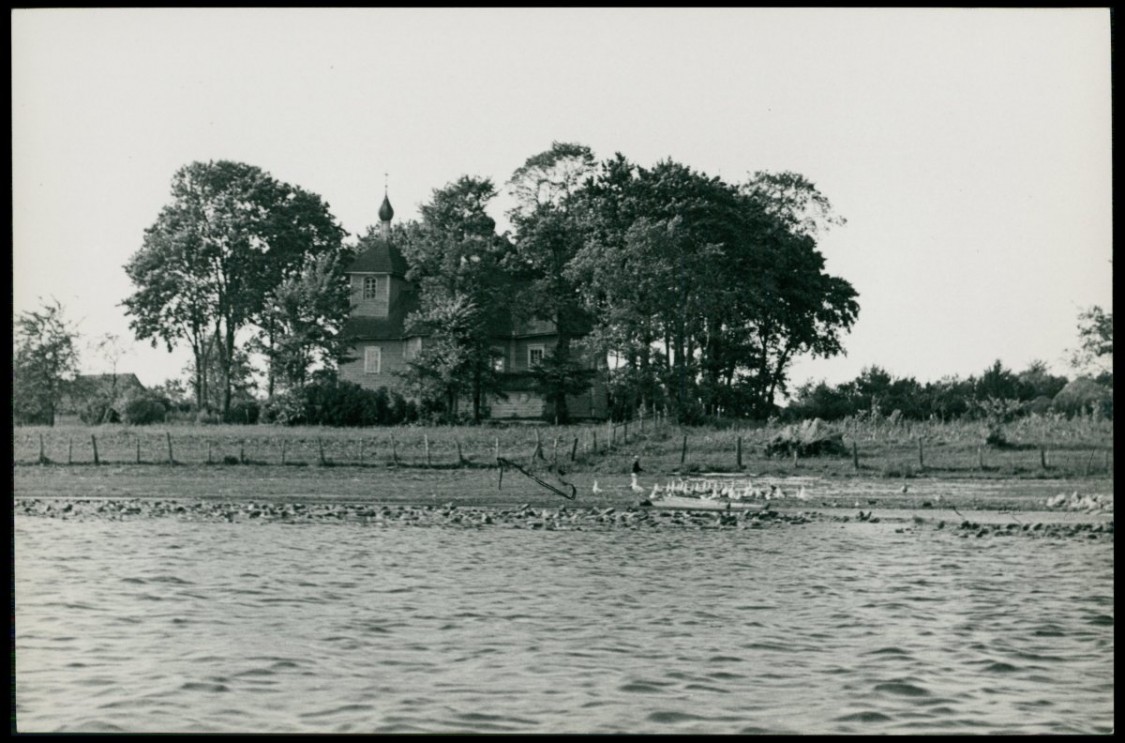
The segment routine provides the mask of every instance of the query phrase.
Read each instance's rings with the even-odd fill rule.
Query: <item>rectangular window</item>
[[[505,362],[503,349],[499,348],[493,348],[492,366],[494,371],[502,373],[504,370]]]
[[[381,347],[375,346],[366,346],[364,356],[364,374],[379,374],[381,365]]]
[[[363,279],[363,292],[362,296],[364,300],[375,299],[378,295],[378,276],[365,276]]]
[[[528,365],[530,369],[542,363],[544,354],[544,346],[539,345],[528,346]]]

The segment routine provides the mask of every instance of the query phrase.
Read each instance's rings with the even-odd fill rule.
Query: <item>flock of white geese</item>
[[[668,479],[664,485],[653,484],[650,491],[638,483],[637,473],[631,473],[630,489],[638,494],[646,493],[649,500],[670,496],[690,497],[712,500],[745,500],[758,499],[767,501],[776,499],[793,498],[803,501],[809,500],[811,495],[802,484],[797,491],[785,492],[776,484],[758,486],[749,479],[738,480],[701,478],[683,479]],[[1076,491],[1070,494],[1060,493],[1048,499],[1045,505],[1051,509],[1078,511],[1096,511],[1113,510],[1112,496],[1100,494],[1081,495]],[[591,487],[594,493],[602,492],[596,479]],[[939,494],[935,500],[940,504],[942,498]],[[907,492],[904,486],[901,492]]]
[[[1096,494],[1079,495],[1076,490],[1070,494],[1060,493],[1046,500],[1046,506],[1051,509],[1078,511],[1095,511],[1112,510],[1113,506],[1112,497],[1108,495]]]
[[[775,484],[758,487],[750,479],[734,480],[723,480],[704,478],[682,479],[668,479],[664,485],[653,484],[650,491],[639,484],[636,473],[632,473],[630,487],[632,491],[639,494],[646,493],[650,500],[668,496],[679,496],[715,500],[727,499],[732,500],[745,500],[754,499],[769,500],[793,497],[799,500],[809,500],[811,496],[803,485],[796,491],[787,493]],[[600,493],[601,489],[595,479],[591,492]]]

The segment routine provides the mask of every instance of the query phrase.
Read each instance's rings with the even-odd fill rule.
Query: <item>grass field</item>
[[[169,463],[201,465],[270,465],[317,468],[335,466],[452,469],[494,468],[497,455],[528,468],[560,467],[568,472],[625,473],[636,456],[646,472],[656,475],[678,472],[743,472],[774,476],[869,477],[1044,478],[1113,478],[1113,422],[1079,418],[1029,417],[1004,425],[1005,447],[985,445],[986,427],[980,422],[875,423],[847,421],[834,427],[842,432],[848,455],[796,459],[765,456],[765,445],[781,430],[779,425],[740,425],[684,428],[669,424],[639,423],[562,426],[398,427],[355,429],[175,425],[135,427],[120,425],[40,427],[16,427],[13,431],[14,465],[165,465]]]

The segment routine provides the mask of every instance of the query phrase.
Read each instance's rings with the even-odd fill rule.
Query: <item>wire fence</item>
[[[984,444],[985,432],[980,423],[889,423],[846,420],[833,426],[846,448],[833,456],[770,455],[768,451],[783,427],[775,424],[705,428],[682,427],[659,418],[626,422],[561,426],[457,427],[396,427],[361,429],[282,428],[269,426],[164,427],[160,428],[122,426],[18,427],[13,430],[13,461],[15,465],[235,464],[435,468],[496,467],[500,458],[530,466],[579,467],[625,469],[636,459],[649,471],[724,471],[805,469],[825,473],[859,472],[876,475],[909,477],[938,472],[972,475],[991,473],[1082,476],[1111,474],[1113,466],[1112,422],[1050,419],[1017,422],[1004,428],[1009,438],[1000,445]]]

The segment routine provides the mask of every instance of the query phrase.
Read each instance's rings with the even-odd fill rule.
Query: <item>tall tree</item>
[[[645,391],[659,386],[681,421],[724,409],[763,415],[774,410],[773,396],[785,390],[789,366],[798,354],[832,355],[841,351],[840,335],[852,326],[859,309],[850,283],[827,274],[814,237],[817,229],[840,221],[814,185],[796,174],[758,174],[741,189],[669,160],[649,169],[637,167],[618,154],[581,193],[589,218],[588,239],[570,266],[599,322],[594,337],[615,343],[628,368],[627,378],[638,381],[642,406],[656,399]]]
[[[57,299],[43,304],[39,309],[19,313],[14,324],[13,391],[13,411],[16,422],[54,424],[58,405],[77,372],[78,363],[77,332],[65,318],[63,308]]]
[[[508,214],[515,229],[514,248],[508,263],[516,278],[518,299],[515,303],[518,319],[540,318],[553,322],[556,334],[555,347],[535,372],[537,381],[548,402],[550,416],[560,423],[568,422],[567,395],[578,394],[589,386],[591,373],[573,357],[571,347],[574,339],[589,332],[592,324],[574,279],[566,270],[582,247],[584,238],[581,218],[576,197],[585,182],[594,172],[596,164],[591,150],[582,144],[553,142],[550,149],[531,157],[513,173],[508,185],[517,205]]]
[[[351,309],[348,279],[338,254],[326,253],[306,257],[300,273],[287,277],[267,295],[261,315],[263,322],[256,346],[266,354],[269,365],[267,382],[269,398],[273,398],[275,382],[280,381],[285,388],[304,386],[312,367],[334,368],[348,356],[349,346],[340,333]]]
[[[421,220],[402,231],[401,249],[410,266],[407,277],[418,290],[419,308],[406,319],[409,331],[427,335],[420,355],[409,362],[408,380],[416,390],[430,394],[435,390],[448,416],[456,417],[462,394],[470,395],[473,421],[480,421],[486,396],[498,388],[492,345],[492,331],[503,324],[510,306],[507,277],[502,265],[509,248],[507,241],[495,232],[495,222],[485,209],[497,193],[490,179],[465,176],[441,189],[436,189],[430,202],[421,207]]]
[[[1091,372],[1112,382],[1113,325],[1113,312],[1107,312],[1099,306],[1093,306],[1079,313],[1079,329],[1080,346],[1072,355],[1071,364],[1076,369]]]
[[[240,331],[261,320],[267,297],[284,279],[300,269],[304,256],[339,253],[344,234],[319,196],[278,181],[257,167],[229,161],[190,164],[178,170],[172,180],[172,203],[162,209],[155,223],[146,231],[142,247],[124,268],[137,289],[124,303],[137,337],[172,346],[183,339],[191,345],[196,373],[202,375],[210,365],[207,355],[212,347],[217,356],[224,415],[228,412],[233,388],[230,372]],[[197,403],[204,404],[210,380],[203,377],[196,379]]]

